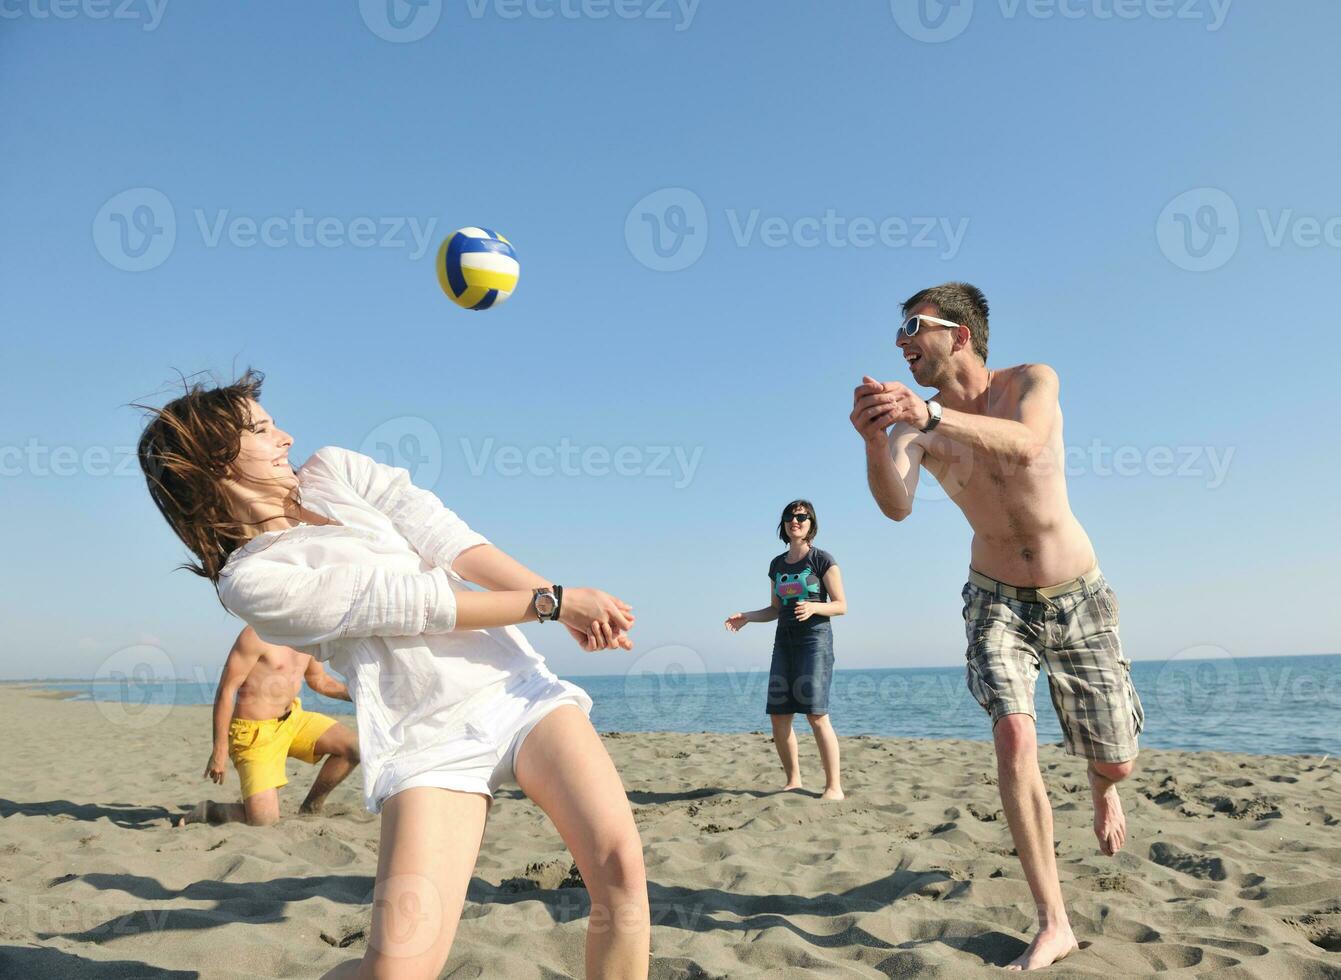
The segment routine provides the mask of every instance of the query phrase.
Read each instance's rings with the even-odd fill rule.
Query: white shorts
[[[482,794],[491,799],[501,785],[515,783],[515,764],[518,751],[530,731],[555,708],[565,704],[578,705],[589,717],[593,701],[582,688],[546,672],[537,672],[518,678],[495,696],[472,710],[459,747],[451,763],[398,779],[380,799],[379,808],[391,797],[410,788],[433,787]]]

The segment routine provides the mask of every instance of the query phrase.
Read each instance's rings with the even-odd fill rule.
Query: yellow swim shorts
[[[286,785],[285,760],[290,757],[312,764],[317,763],[316,743],[337,720],[319,713],[304,711],[300,699],[295,698],[286,714],[276,719],[257,720],[236,718],[231,721],[229,731],[229,753],[240,777],[243,799],[266,790]]]

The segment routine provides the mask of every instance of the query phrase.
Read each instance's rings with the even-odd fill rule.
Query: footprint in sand
[[[1227,866],[1223,859],[1190,853],[1165,842],[1154,842],[1150,848],[1150,859],[1160,865],[1203,880],[1224,881],[1228,876]]]
[[[354,851],[344,843],[324,834],[302,841],[290,849],[291,854],[312,864],[324,867],[342,867],[351,863],[356,856]]]

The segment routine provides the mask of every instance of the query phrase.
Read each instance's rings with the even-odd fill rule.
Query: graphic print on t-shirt
[[[828,625],[829,617],[816,612],[804,621],[796,620],[796,610],[800,602],[826,602],[830,599],[825,583],[825,577],[830,569],[837,566],[829,552],[812,547],[798,562],[788,562],[786,553],[774,557],[769,565],[768,574],[770,589],[775,596],[779,609],[778,630],[812,630]]]
[[[777,573],[775,577],[775,590],[784,605],[797,601],[804,601],[820,591],[820,583],[813,580],[813,572],[811,568],[807,567],[798,573]]]

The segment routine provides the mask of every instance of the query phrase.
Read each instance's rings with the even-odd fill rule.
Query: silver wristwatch
[[[936,400],[927,400],[926,403],[929,414],[929,419],[927,425],[920,431],[925,432],[930,432],[940,423],[943,412],[942,406]]]
[[[539,622],[544,622],[557,619],[559,610],[559,593],[555,593],[560,587],[551,586],[544,588],[537,588],[533,590],[533,597],[532,604]]]

